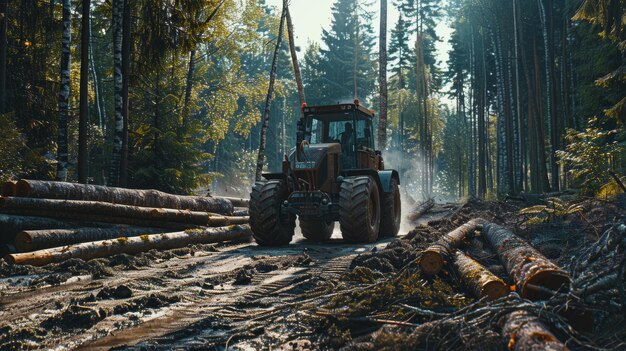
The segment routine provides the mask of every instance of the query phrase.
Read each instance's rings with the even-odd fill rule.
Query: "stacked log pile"
[[[491,301],[508,296],[511,290],[504,281],[475,260],[460,251],[474,235],[479,230],[483,240],[489,243],[502,263],[514,285],[511,289],[518,292],[521,297],[530,300],[546,300],[571,291],[572,282],[568,273],[553,263],[525,241],[507,229],[479,218],[466,223],[447,234],[421,252],[418,261],[421,271],[429,275],[439,274],[447,263],[459,280],[476,298]],[[524,310],[512,310],[505,320],[503,333],[509,340],[508,348],[512,350],[533,350],[537,349],[556,350],[564,350],[568,349],[535,316]],[[576,313],[576,310],[564,310],[564,315]],[[593,250],[590,250],[588,259],[594,256]],[[580,314],[574,316],[579,319]]]
[[[0,200],[0,242],[2,254],[11,253],[4,258],[10,263],[42,265],[70,258],[89,259],[123,253],[135,253],[152,249],[170,249],[192,244],[240,240],[250,237],[247,212],[247,200],[238,198],[190,196],[175,195],[153,190],[140,190],[48,181],[20,180],[16,182],[7,182],[2,185]]]

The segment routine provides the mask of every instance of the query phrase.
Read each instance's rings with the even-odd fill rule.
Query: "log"
[[[477,219],[473,219],[440,238],[437,242],[431,245],[425,250],[422,252],[419,263],[421,270],[425,273],[431,275],[437,274],[443,269],[444,265],[452,259],[452,255],[463,243],[470,234],[479,229],[481,225],[487,223],[487,221],[478,217]]]
[[[233,212],[233,205],[229,200],[221,198],[194,196],[182,196],[170,194],[155,190],[143,190],[119,188],[62,182],[27,180],[19,180],[17,183],[16,196],[23,197],[76,200],[106,202],[134,206],[163,208],[184,209],[217,213],[229,215]]]
[[[8,181],[3,183],[1,188],[0,191],[0,195],[3,196],[14,196],[16,192],[16,186],[17,182],[15,181]]]
[[[422,216],[431,209],[434,205],[435,204],[434,199],[431,198],[424,202],[420,203],[415,207],[408,213],[406,218],[410,221],[413,222],[415,221]]]
[[[509,294],[509,288],[506,283],[477,262],[461,252],[457,250],[454,256],[453,264],[461,279],[464,285],[473,293],[475,297],[480,298],[486,297],[489,302]]]
[[[487,239],[496,251],[500,259],[504,264],[507,271],[514,279],[518,291],[522,297],[533,300],[548,298],[552,295],[549,291],[556,291],[570,288],[571,282],[569,274],[549,260],[526,242],[510,231],[502,227],[491,223],[486,223],[483,227],[482,233]]]
[[[218,199],[222,199],[230,201],[234,207],[243,207],[247,208],[249,205],[249,199],[243,198],[232,197],[222,196],[211,196],[214,198]]]
[[[10,264],[23,265],[43,266],[52,263],[57,263],[74,258],[88,260],[107,257],[118,254],[136,254],[154,249],[159,250],[164,250],[180,248],[193,244],[203,244],[230,241],[249,240],[252,234],[249,225],[235,226],[202,229],[179,232],[147,235],[127,238],[121,237],[116,239],[99,241],[41,250],[27,253],[11,254],[5,256],[5,260]]]
[[[20,252],[26,252],[69,245],[80,243],[111,239],[122,237],[132,237],[147,234],[162,233],[162,229],[153,228],[133,227],[125,225],[117,225],[109,228],[99,228],[91,227],[71,229],[30,230],[20,231],[15,238],[15,247]]]
[[[183,210],[163,209],[125,205],[120,205],[103,202],[72,200],[44,199],[12,197],[0,198],[0,212],[23,213],[45,216],[85,220],[96,220],[102,222],[174,229],[185,229],[200,226],[223,226],[233,224],[244,224],[248,222],[248,217],[234,217],[204,212]]]
[[[249,208],[245,207],[247,208],[236,207],[233,212],[233,216],[249,216]]]
[[[75,221],[63,221],[51,218],[38,217],[34,216],[8,215],[0,213],[0,244],[13,244],[17,233],[26,230],[37,230],[53,228],[66,229],[82,227],[110,227],[110,224],[98,223],[90,223]]]
[[[558,340],[554,334],[535,316],[526,311],[515,311],[507,316],[503,329],[503,333],[506,338],[507,344],[507,350],[518,351],[537,351],[541,350],[552,351],[564,351],[569,350],[568,347]]]

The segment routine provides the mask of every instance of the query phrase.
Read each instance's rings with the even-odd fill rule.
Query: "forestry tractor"
[[[297,122],[296,146],[282,164],[282,172],[263,174],[263,180],[257,182],[252,189],[249,208],[251,228],[256,242],[263,246],[278,246],[288,244],[294,235],[295,221],[297,216],[303,236],[311,241],[324,241],[331,238],[336,221],[339,221],[342,236],[348,243],[373,243],[380,237],[397,235],[401,221],[400,181],[398,171],[386,170],[381,152],[376,151],[372,134],[374,113],[355,100],[354,103],[312,107],[302,106],[304,117]]]

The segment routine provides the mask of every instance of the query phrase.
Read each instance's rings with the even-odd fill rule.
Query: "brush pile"
[[[35,265],[39,266],[72,258],[91,259],[122,253],[132,254],[153,249],[170,249],[196,244],[249,239],[251,234],[248,225],[247,200],[219,197],[181,196],[153,190],[138,190],[61,182],[25,180],[2,184],[0,200],[0,251],[9,263]]]
[[[626,226],[621,224],[626,218],[626,213],[620,205],[588,201],[582,205],[590,215],[584,216],[575,215],[551,222],[524,226],[518,215],[519,209],[509,203],[484,203],[472,201],[450,217],[420,226],[403,238],[393,242],[384,249],[362,254],[353,261],[350,272],[340,280],[321,285],[313,302],[301,310],[307,321],[325,333],[319,342],[333,348],[348,350],[556,350],[579,349],[625,349],[626,332],[622,327],[626,317]]]

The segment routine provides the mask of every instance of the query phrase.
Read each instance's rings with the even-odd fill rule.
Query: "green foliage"
[[[7,115],[0,115],[0,123],[3,127],[3,133],[0,139],[0,183],[15,178],[28,171],[26,167],[30,167],[29,157],[30,152],[25,145],[25,137],[12,120],[13,116]]]
[[[566,137],[567,145],[565,150],[557,152],[560,162],[569,168],[574,181],[578,182],[585,194],[594,195],[609,179],[609,175],[607,169],[611,168],[611,161],[619,154],[623,152],[623,148],[614,140],[617,130],[605,131],[598,127],[592,126],[599,120],[593,118],[587,127],[584,131],[580,132],[573,130],[568,130]]]
[[[557,219],[561,219],[574,214],[580,214],[585,210],[582,206],[576,203],[569,204],[558,198],[552,198],[546,199],[547,205],[537,205],[522,209],[519,214],[527,217],[523,224],[533,224],[549,222]]]

